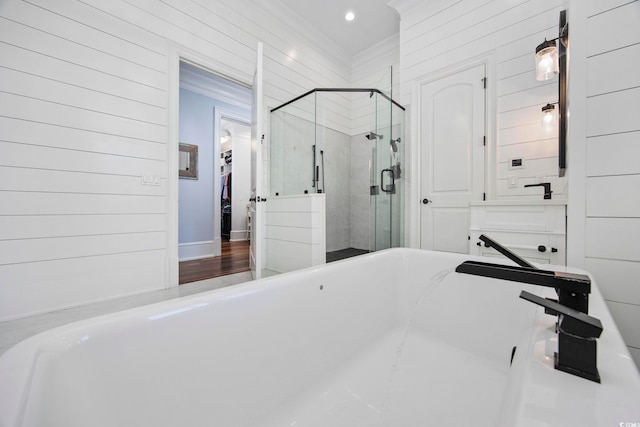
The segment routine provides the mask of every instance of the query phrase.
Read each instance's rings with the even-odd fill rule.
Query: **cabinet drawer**
[[[564,233],[566,226],[566,214],[565,206],[561,205],[532,205],[514,206],[509,205],[505,206],[493,206],[471,207],[471,217],[470,224],[472,228],[496,230],[506,230],[559,233]]]
[[[470,237],[470,253],[482,256],[504,258],[504,256],[494,249],[486,247],[479,239],[480,234],[485,234],[509,250],[531,262],[550,264],[565,265],[565,255],[566,251],[565,244],[565,236],[546,233],[535,233],[508,231],[502,231],[494,230],[481,232],[476,230],[471,232]]]
[[[505,258],[504,256],[492,248],[477,245],[479,235],[485,234],[496,242],[525,259],[535,263],[547,263],[559,265],[566,265],[566,205],[557,203],[552,204],[546,203],[534,204],[519,202],[504,202],[493,201],[470,206],[470,230],[469,253],[476,255]]]

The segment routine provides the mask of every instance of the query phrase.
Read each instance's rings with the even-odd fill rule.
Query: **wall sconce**
[[[546,40],[537,46],[535,51],[536,63],[536,77],[538,81],[544,81],[552,78],[559,73],[559,50],[555,42],[559,39],[564,48],[568,47],[568,24],[564,23],[560,28],[559,37],[551,40]]]
[[[545,41],[536,47],[536,77],[538,81],[548,80],[557,74],[559,75],[558,92],[558,147],[559,177],[565,176],[566,162],[566,143],[568,110],[567,105],[568,70],[567,57],[567,50],[569,43],[569,32],[568,23],[566,17],[566,10],[560,11],[559,26],[559,37],[555,39]],[[552,129],[555,121],[555,106],[549,103],[542,108],[543,118],[543,127],[546,131]]]
[[[536,51],[536,78],[538,81],[542,81],[550,79],[559,73],[558,56],[558,51],[554,40],[547,41],[546,38],[544,42],[537,46]]]
[[[542,117],[542,124],[543,130],[548,131],[553,130],[556,120],[556,115],[555,108],[554,104],[558,103],[548,103],[542,107],[541,111]]]

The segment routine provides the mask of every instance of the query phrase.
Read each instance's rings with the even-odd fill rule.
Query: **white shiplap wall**
[[[237,71],[233,78],[249,83],[255,64],[255,53],[258,40],[265,42],[265,106],[273,107],[313,87],[347,86],[351,78],[347,54],[285,12],[277,0],[256,2],[251,0],[177,1],[145,0],[128,1],[70,0],[2,0],[0,10],[0,320],[170,286],[166,277],[167,206],[178,202],[167,198],[170,78],[170,50],[176,44]],[[142,175],[159,177],[159,185],[142,185]]]
[[[589,0],[586,9],[586,142],[585,189],[586,193],[585,238],[585,268],[595,276],[609,307],[636,362],[640,367],[640,280],[640,161],[640,72],[640,2],[625,0]]]
[[[535,183],[538,175],[544,175],[544,180],[551,182],[555,198],[566,198],[566,179],[558,177],[557,133],[545,133],[541,127],[540,110],[547,102],[557,102],[558,78],[541,83],[536,80],[533,53],[536,46],[546,38],[557,38],[559,12],[565,8],[563,0],[444,0],[435,2],[409,1],[409,7],[401,8],[401,90],[403,101],[410,102],[413,81],[433,78],[466,63],[486,59],[488,66],[488,125],[487,134],[490,153],[487,189],[489,198],[508,200],[528,198],[536,200],[542,197],[539,188],[524,188],[525,184]],[[524,158],[525,169],[508,169],[510,158]],[[507,182],[510,175],[519,177],[517,188],[509,188]]]
[[[326,194],[301,194],[276,197],[271,197],[270,203],[265,206],[265,242],[266,270],[271,274],[278,274],[318,265],[324,264],[326,260],[327,245],[326,232],[326,218],[328,211],[325,206]]]
[[[400,49],[399,40],[399,33],[380,42],[368,49],[354,56],[351,68],[351,86],[359,88],[376,88],[388,95],[392,90],[394,101],[399,95],[399,83],[400,79],[399,54]],[[353,95],[351,106],[351,128],[350,135],[357,135],[371,131],[375,113],[371,108],[371,103],[368,98],[361,95]],[[391,73],[393,68],[393,76]]]
[[[556,37],[559,11],[568,7],[569,20],[585,7],[583,29],[574,33],[575,49],[569,53],[577,56],[585,43],[584,60],[574,57],[571,63],[575,91],[569,94],[571,107],[571,127],[583,129],[574,132],[569,142],[575,151],[568,168],[574,187],[569,195],[568,256],[570,264],[584,267],[594,275],[636,362],[640,364],[640,337],[637,326],[640,322],[640,287],[636,278],[640,275],[640,200],[638,193],[640,170],[638,166],[640,123],[640,84],[637,69],[640,64],[640,2],[631,0],[517,1],[442,1],[437,2],[399,1],[401,14],[401,62],[403,99],[411,99],[412,81],[492,52],[495,56],[495,87],[489,82],[489,97],[494,96],[496,115],[495,149],[495,198],[523,197],[523,191],[513,192],[506,188],[507,158],[522,156],[536,167],[519,181],[520,186],[530,182],[537,173],[545,173],[551,180],[555,196],[567,197],[566,182],[557,177],[556,139],[545,137],[539,125],[539,109],[545,102],[557,100],[557,78],[546,83],[536,82],[532,64],[533,50],[543,39]],[[584,97],[586,116],[582,115],[580,95]],[[579,87],[583,79],[586,88],[583,95]],[[586,142],[575,136],[585,132]],[[575,40],[576,35],[587,40]]]

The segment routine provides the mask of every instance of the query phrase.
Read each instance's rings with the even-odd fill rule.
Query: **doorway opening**
[[[179,284],[189,283],[242,272],[249,271],[249,233],[247,229],[247,205],[249,201],[251,166],[250,159],[251,111],[252,89],[189,63],[181,61],[179,73],[179,110],[180,174],[178,186],[178,236]],[[183,147],[189,147],[189,155],[183,155]],[[183,166],[191,170],[182,172]]]

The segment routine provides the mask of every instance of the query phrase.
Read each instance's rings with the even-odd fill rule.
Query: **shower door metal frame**
[[[313,93],[318,92],[365,92],[378,93],[386,99],[398,107],[403,111],[406,111],[406,109],[395,101],[390,97],[383,92],[378,89],[374,88],[315,88],[307,92],[270,110],[271,114],[272,113],[293,103]]]

